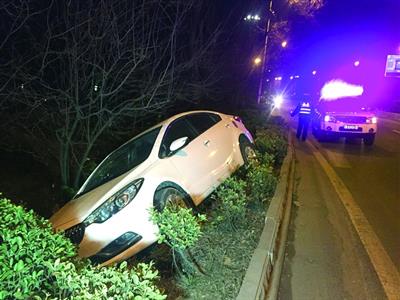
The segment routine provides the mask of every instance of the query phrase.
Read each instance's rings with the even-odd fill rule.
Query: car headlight
[[[328,115],[325,115],[324,117],[324,121],[327,122],[331,122],[336,123],[336,119],[332,116]]]
[[[144,180],[143,177],[132,182],[126,186],[109,198],[89,215],[83,222],[86,227],[93,223],[103,223],[130,203],[134,198],[138,192]]]

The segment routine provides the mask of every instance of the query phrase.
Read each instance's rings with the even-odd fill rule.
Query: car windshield
[[[325,112],[353,112],[370,111],[371,109],[368,102],[363,98],[361,97],[355,97],[353,98],[346,98],[334,100],[326,101],[327,100],[322,100],[319,104],[319,110]]]
[[[146,160],[150,154],[161,127],[158,127],[128,142],[120,147],[109,155],[92,174],[83,189],[79,194],[80,195],[89,191],[117,177],[134,168]]]

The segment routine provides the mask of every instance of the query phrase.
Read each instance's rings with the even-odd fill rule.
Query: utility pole
[[[267,65],[266,61],[267,57],[267,51],[269,38],[269,34],[271,25],[271,16],[273,13],[273,0],[269,0],[269,8],[267,14],[268,14],[268,18],[266,24],[265,35],[265,39],[262,57],[263,57],[262,62],[262,67],[259,85],[257,100],[257,104],[260,104],[264,91],[264,87],[265,77],[264,79],[265,72]]]

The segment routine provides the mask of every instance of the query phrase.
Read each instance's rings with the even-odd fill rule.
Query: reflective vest
[[[309,102],[302,102],[300,109],[299,114],[306,115],[310,115],[311,113],[311,107]]]

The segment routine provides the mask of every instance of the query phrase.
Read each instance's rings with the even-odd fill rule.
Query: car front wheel
[[[165,186],[167,187],[162,187],[156,192],[154,205],[155,207],[158,211],[162,211],[166,206],[171,204],[175,205],[179,207],[186,208],[190,207],[190,205],[188,205],[188,201],[186,196],[184,192],[179,190],[180,189],[170,186]]]

